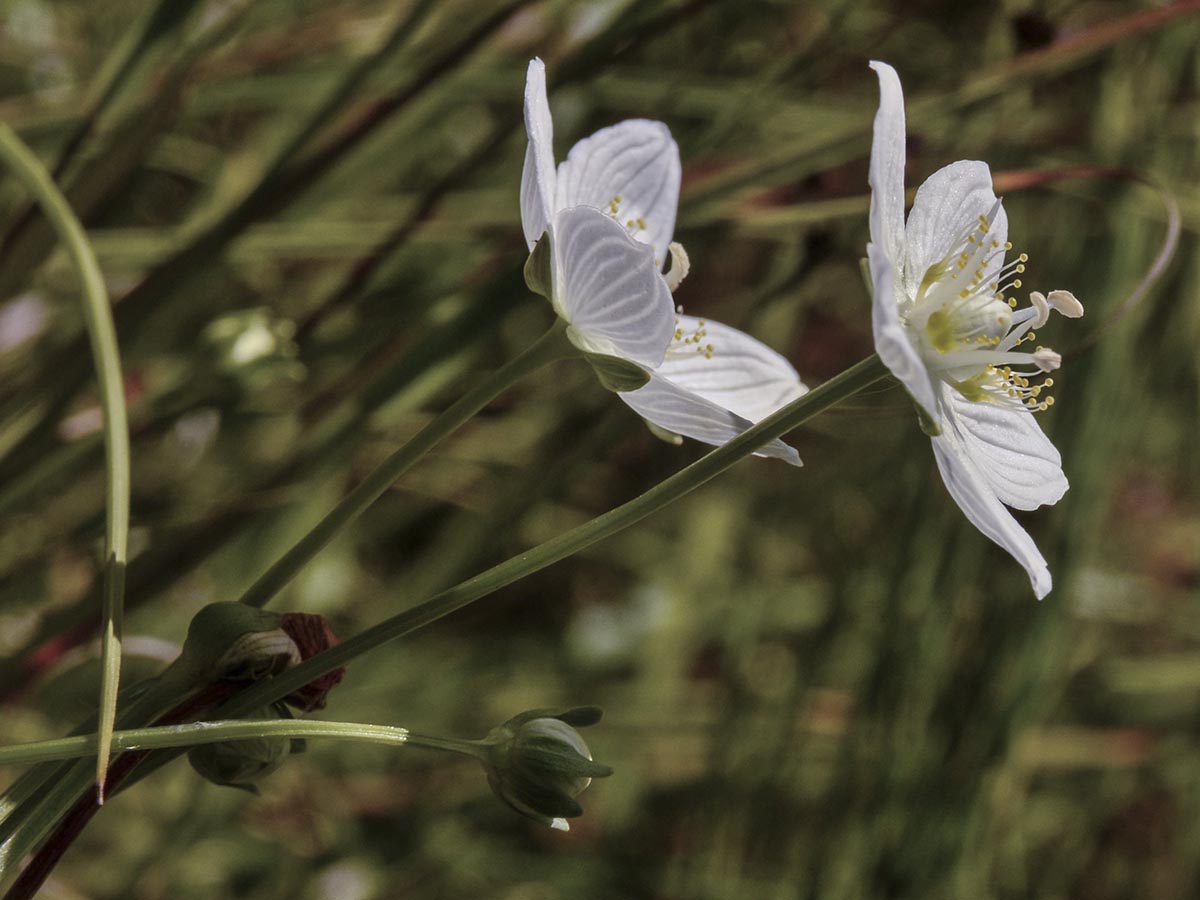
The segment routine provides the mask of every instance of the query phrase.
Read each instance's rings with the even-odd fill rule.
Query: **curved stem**
[[[889,374],[875,354],[816,388],[732,440],[676,473],[636,498],[504,562],[362,632],[284,672],[256,684],[223,704],[216,712],[226,718],[242,715],[272,702],[371,649],[426,626],[440,618],[618,532],[684,496],[764,445]]]
[[[333,539],[339,532],[361,514],[423,456],[521,378],[548,363],[576,353],[565,340],[565,323],[559,320],[546,334],[486,380],[469,391],[430,422],[423,429],[386,459],[244,592],[238,602],[261,608],[295,576],[299,570]]]
[[[78,274],[82,291],[85,321],[99,384],[106,460],[107,497],[105,558],[101,646],[102,673],[99,704],[99,735],[96,775],[102,801],[110,738],[115,722],[121,651],[120,640],[130,503],[130,449],[123,380],[115,328],[103,276],[84,230],[44,166],[9,126],[0,122],[0,158],[32,194],[60,240]]]
[[[408,744],[478,756],[480,752],[475,744],[463,740],[415,734],[402,727],[368,724],[295,719],[278,720],[222,720],[115,731],[112,736],[112,751],[162,749],[268,737],[291,738],[310,738],[325,737],[362,742],[396,745]],[[98,748],[98,734],[90,734],[0,747],[0,765],[17,765],[74,758],[95,753]]]

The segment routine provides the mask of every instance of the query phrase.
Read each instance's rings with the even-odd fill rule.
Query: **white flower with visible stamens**
[[[1048,566],[1031,538],[1004,506],[1027,510],[1058,502],[1068,487],[1058,451],[1043,434],[1033,414],[1054,404],[1046,392],[1054,383],[1046,374],[1060,366],[1060,354],[1042,346],[1029,347],[1052,309],[1071,318],[1083,315],[1082,305],[1067,291],[1030,294],[1030,306],[1017,310],[1016,292],[1028,258],[1022,253],[1006,265],[1007,219],[985,162],[959,161],[937,171],[919,188],[906,224],[904,216],[905,119],[901,86],[895,70],[885,63],[871,62],[880,82],[881,101],[875,120],[870,167],[871,201],[868,259],[873,287],[873,329],[878,355],[909,392],[926,417],[939,470],[950,493],[971,522],[1024,566],[1039,600],[1052,589]]]
[[[528,139],[521,189],[522,225],[531,252],[546,232],[550,239],[550,299],[558,315],[568,323],[568,338],[584,352],[616,357],[639,365],[650,378],[643,387],[617,395],[657,429],[720,446],[807,390],[786,359],[736,328],[677,314],[670,296],[688,268],[686,253],[672,241],[681,176],[678,148],[665,124],[634,118],[600,130],[577,143],[556,170],[553,155],[553,127],[546,93],[545,70],[540,58],[529,63],[525,94],[525,121]],[[799,466],[796,450],[777,439],[762,447],[756,455],[777,457]],[[660,270],[669,257],[672,266],[665,278]]]

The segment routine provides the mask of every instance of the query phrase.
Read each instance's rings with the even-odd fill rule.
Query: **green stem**
[[[115,731],[112,736],[112,752],[183,747],[201,744],[274,737],[287,738],[307,738],[328,737],[346,740],[394,745],[410,744],[430,748],[447,750],[477,757],[480,753],[478,746],[469,741],[416,734],[402,727],[370,724],[288,719],[275,721],[251,720],[213,721]],[[98,749],[98,734],[90,734],[0,747],[0,765],[19,765],[75,758],[95,753]]]
[[[219,715],[232,717],[245,714],[277,700],[314,679],[372,649],[421,628],[505,586],[569,556],[640,521],[692,491],[754,451],[889,374],[875,354],[838,375],[634,499],[451,588],[418,605],[384,621],[274,677],[258,683],[220,706]]]
[[[521,378],[548,363],[576,353],[565,340],[565,323],[559,320],[548,332],[522,353],[493,374],[491,378],[473,388],[426,425],[422,430],[385,460],[246,590],[239,602],[261,608],[293,578],[303,566],[321,550],[344,528],[361,514],[423,456]]]
[[[99,740],[96,773],[101,799],[109,754],[109,742],[115,721],[121,650],[120,641],[130,503],[130,451],[122,372],[114,323],[103,277],[84,230],[47,170],[11,128],[0,122],[0,157],[36,200],[60,240],[78,274],[82,290],[85,320],[99,384],[106,458],[106,534],[101,649],[102,674],[99,709]]]

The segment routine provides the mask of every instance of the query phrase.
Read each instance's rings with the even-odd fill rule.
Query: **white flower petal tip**
[[[677,242],[671,242],[668,247],[671,263],[669,270],[664,274],[670,291],[674,293],[689,273],[690,269],[690,260],[683,246]]]
[[[570,829],[568,821],[564,818],[553,818],[550,824],[551,829],[563,832],[569,832]]]
[[[880,101],[873,125],[873,137],[869,171],[871,202],[869,219],[871,242],[877,244],[890,261],[899,265],[904,241],[904,172],[906,161],[905,135],[906,131],[903,93],[897,73],[889,64],[873,60],[869,66],[878,74]]]
[[[528,141],[521,182],[520,201],[523,230],[531,251],[541,235],[550,228],[556,187],[556,177],[553,155],[553,125],[547,97],[545,67],[540,59],[535,58],[529,62],[524,98],[524,119]]]
[[[1009,553],[1026,571],[1037,599],[1042,600],[1051,590],[1052,578],[1045,560],[1032,539],[1000,501],[971,457],[959,442],[958,434],[948,433],[932,440],[938,468],[947,489],[968,520],[986,536]]]

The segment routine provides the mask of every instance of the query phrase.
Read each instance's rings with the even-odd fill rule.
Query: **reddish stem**
[[[5,895],[3,900],[30,900],[39,890],[67,850],[99,809],[97,784],[92,784],[59,823],[47,840],[38,850]],[[242,685],[232,682],[217,682],[195,693],[156,720],[154,725],[174,725],[194,719],[201,713],[233,695]],[[114,760],[109,767],[105,790],[111,795],[142,761],[154,751],[149,749],[124,752]]]

